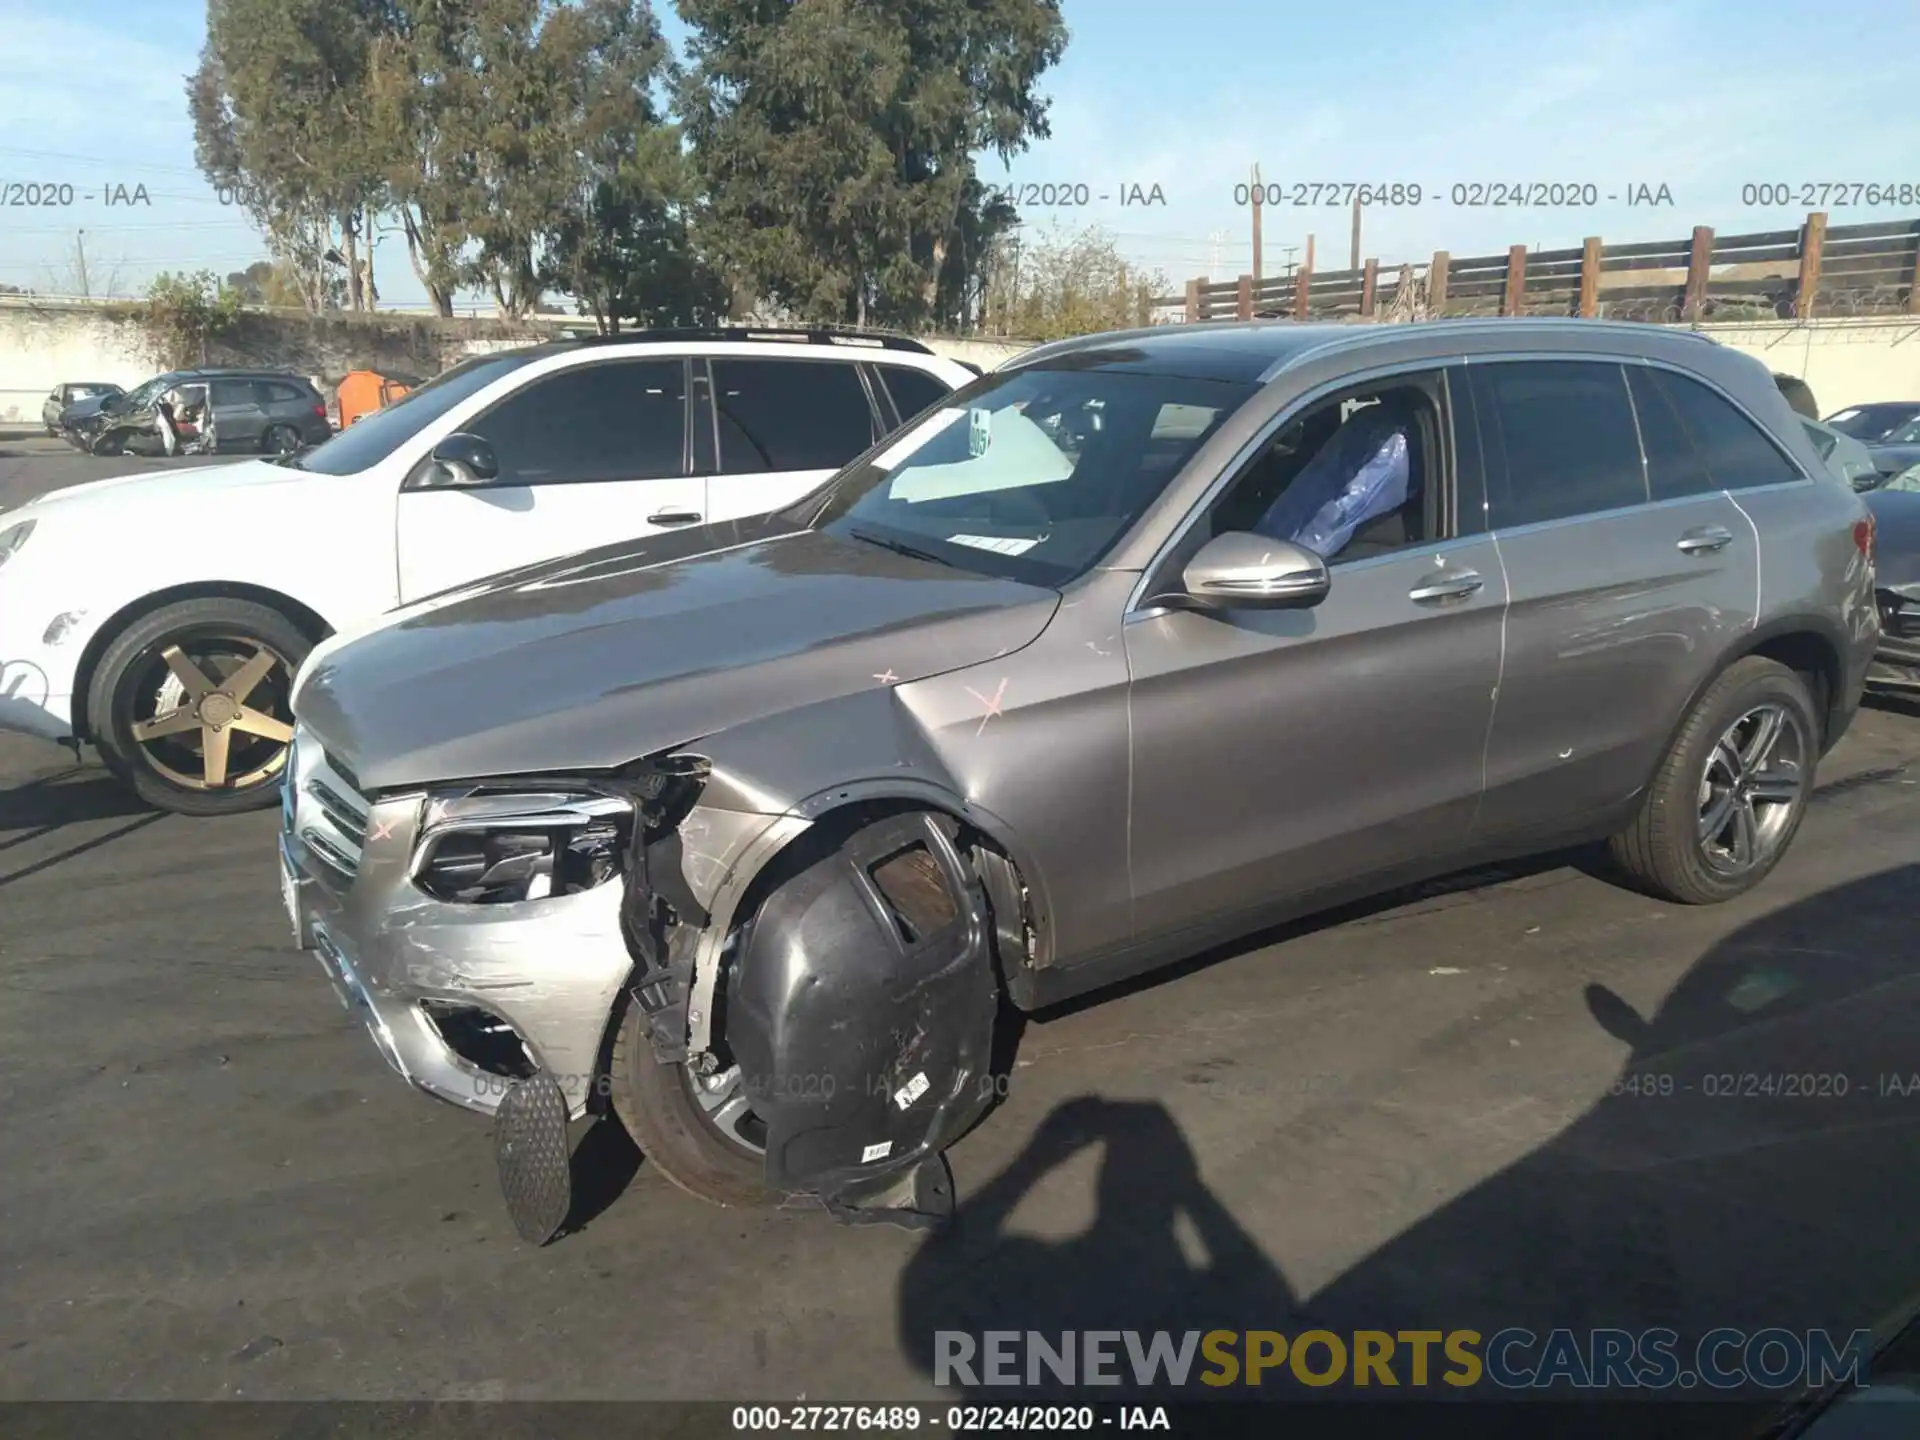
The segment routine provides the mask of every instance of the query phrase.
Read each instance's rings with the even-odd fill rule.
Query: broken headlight
[[[513,903],[575,893],[596,887],[620,873],[633,819],[633,805],[625,799],[601,795],[560,793],[466,794],[429,799],[412,863],[412,880],[423,892],[448,903],[479,904]]]

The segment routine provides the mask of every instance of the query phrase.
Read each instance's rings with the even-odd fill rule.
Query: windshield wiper
[[[930,562],[950,568],[962,568],[953,561],[932,552],[889,538],[885,538],[859,528],[850,528],[848,533],[854,538],[904,556]]]

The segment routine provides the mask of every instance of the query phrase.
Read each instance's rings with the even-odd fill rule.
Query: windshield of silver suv
[[[985,378],[838,478],[814,518],[814,528],[965,569],[1043,585],[1063,584],[1094,566],[1145,511],[1196,449],[1256,390],[1251,384],[1132,372],[1034,367]]]
[[[505,353],[463,361],[391,404],[344,429],[331,439],[289,461],[293,468],[333,475],[356,474],[387,458],[398,447],[447,411],[499,378],[529,363],[535,357],[526,353]]]

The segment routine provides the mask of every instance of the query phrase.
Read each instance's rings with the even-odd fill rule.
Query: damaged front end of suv
[[[675,750],[609,773],[526,777],[361,799],[356,783],[305,731],[296,738],[281,840],[289,906],[301,943],[318,955],[345,1006],[360,1015],[388,1063],[427,1094],[494,1116],[501,1180],[517,1229],[537,1243],[562,1229],[570,1204],[568,1122],[610,1111],[681,1188],[726,1204],[765,1196],[819,1204],[844,1221],[936,1225],[950,1213],[953,1193],[941,1153],[984,1112],[994,1091],[987,1080],[997,995],[991,906],[963,825],[946,815],[875,804],[843,808],[820,820],[738,807],[703,755]]]
[[[1061,600],[1053,589],[966,572],[764,519],[702,536],[660,536],[502,576],[317,646],[296,683],[280,842],[285,897],[299,946],[312,952],[389,1063],[419,1090],[494,1118],[502,1181],[521,1233],[543,1239],[562,1228],[569,1205],[567,1125],[588,1115],[615,1116],[654,1166],[685,1190],[723,1204],[812,1203],[849,1222],[939,1223],[953,1202],[942,1153],[999,1094],[990,1071],[1005,966],[1021,965],[1031,927],[1010,827],[975,800],[982,762],[1015,754],[975,736],[977,724],[927,718],[1045,631]]]

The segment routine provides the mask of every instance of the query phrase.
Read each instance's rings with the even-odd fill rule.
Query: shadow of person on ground
[[[1920,1191],[1920,929],[1912,920],[1920,866],[1906,866],[1823,892],[1748,924],[1713,947],[1648,1017],[1602,984],[1587,983],[1582,994],[1595,1023],[1629,1048],[1610,1091],[1550,1141],[1409,1229],[1311,1299],[1315,1312],[1335,1326],[1431,1312],[1489,1335],[1503,1328],[1674,1328],[1686,1345],[1714,1327],[1827,1329],[1839,1340],[1895,1311],[1920,1288],[1920,1236],[1902,1199]]]
[[[1524,1378],[1552,1331],[1671,1329],[1681,1370],[1694,1371],[1701,1341],[1716,1328],[1826,1335],[1842,1351],[1856,1332],[1908,1313],[1920,1290],[1920,1236],[1909,1201],[1920,1189],[1920,866],[1906,865],[1814,895],[1747,924],[1712,947],[1649,1015],[1604,985],[1573,976],[1594,1023],[1626,1047],[1622,1068],[1596,1102],[1548,1141],[1402,1230],[1317,1292],[1301,1296],[1200,1181],[1196,1159],[1160,1105],[1079,1100],[1049,1116],[1022,1156],[962,1206],[954,1233],[926,1243],[904,1270],[897,1304],[902,1348],[938,1384],[938,1331],[1185,1330],[1477,1330],[1485,1341],[1518,1327],[1537,1338],[1505,1351],[1508,1376]],[[1083,1145],[1105,1145],[1097,1218],[1086,1235],[1054,1243],[1003,1233],[1017,1199]],[[1538,1082],[1516,1069],[1507,1095],[1492,1067],[1516,1063],[1489,1049],[1485,1069],[1460,1071],[1462,1094],[1528,1104]],[[1791,1396],[1790,1386],[1720,1388],[1704,1379],[1664,1397],[1747,1401],[1766,1414]],[[1309,1155],[1290,1164],[1301,1207],[1336,1205],[1339,1181]],[[1724,1404],[1694,1418],[1698,1435],[1750,1434],[1756,1409]],[[1475,1123],[1471,1111],[1447,1116],[1413,1147],[1437,1151]],[[1184,1212],[1204,1241],[1207,1263],[1192,1263],[1174,1237],[1174,1218]],[[1025,1389],[969,1391],[970,1400],[1041,1397]],[[1072,1392],[1075,1400],[1126,1398],[1119,1389]],[[1580,1398],[1564,1382],[1534,1398]],[[1298,1128],[1264,1148],[1299,1144]],[[1482,1382],[1473,1395],[1515,1393]],[[1258,1143],[1238,1168],[1260,1165]]]
[[[899,1337],[911,1360],[939,1381],[939,1332],[1036,1331],[1057,1346],[1062,1332],[1094,1330],[1182,1331],[1285,1326],[1295,1307],[1287,1282],[1203,1182],[1196,1158],[1166,1108],[1155,1102],[1116,1102],[1090,1096],[1066,1102],[1049,1114],[1019,1157],[962,1204],[954,1228],[925,1242],[902,1273],[899,1300]],[[1102,1148],[1093,1227],[1080,1236],[1057,1241],[1007,1233],[1006,1226],[1019,1202],[1049,1175],[1090,1145]],[[1047,1371],[1017,1392],[1021,1402],[1064,1398],[1116,1400],[1168,1392],[1162,1383],[1139,1384],[1122,1347],[1114,1368],[1122,1383],[1091,1391],[1060,1386]]]

